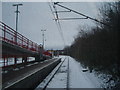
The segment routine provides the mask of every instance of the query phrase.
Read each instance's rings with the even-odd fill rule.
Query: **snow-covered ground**
[[[64,62],[60,68],[57,72],[56,74],[50,83],[48,84],[47,88],[66,88],[67,74],[67,57]],[[63,61],[65,57],[62,57],[62,59]]]
[[[53,78],[49,83],[47,86],[47,88],[67,88],[67,84],[69,83],[69,88],[103,88],[102,85],[103,84],[102,80],[98,79],[98,77],[93,73],[88,72],[90,71],[83,72],[83,70],[86,70],[81,66],[80,62],[77,62],[76,60],[69,56],[60,56],[61,59],[62,57],[62,61],[65,59],[64,63],[62,65]],[[38,87],[43,87],[41,86],[49,80],[46,80],[50,78],[49,77],[45,79],[42,83],[43,84],[38,85]],[[68,80],[67,76],[67,72],[69,71],[69,79],[68,81],[67,78]],[[69,70],[68,69],[68,60],[69,62]]]
[[[61,68],[62,63],[61,61],[61,63],[58,65],[57,66],[46,78],[47,79],[42,80],[44,81],[42,82],[37,86],[35,90],[40,90],[40,89],[45,87],[48,83],[53,76],[54,78],[54,75],[57,71],[60,66]],[[62,80],[59,80],[58,86],[57,83],[56,83],[54,87],[59,88],[57,87],[61,88],[64,88],[66,86],[62,81]],[[62,59],[60,60],[63,61],[65,60],[65,56],[61,56],[60,58]],[[64,78],[65,79],[67,79],[63,77],[65,76],[61,75],[60,78],[60,79]],[[59,85],[60,82],[62,84]],[[57,58],[58,58],[58,57],[57,56]],[[54,84],[54,83],[53,82],[53,84]],[[59,87],[59,86],[60,86],[61,87]]]
[[[70,64],[69,67],[70,65],[70,88],[100,88],[100,84],[96,77],[95,77],[91,75],[89,74],[91,73],[81,71],[83,70],[83,69],[79,62],[75,61],[73,58],[69,57],[68,56]]]

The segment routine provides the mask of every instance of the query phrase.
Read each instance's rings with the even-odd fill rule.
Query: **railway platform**
[[[36,87],[38,83],[42,82],[43,79],[54,69],[61,60],[59,59],[61,58],[55,58],[47,60],[46,60],[42,62],[35,62],[22,66],[15,68],[14,67],[12,71],[7,70],[9,71],[6,70],[1,72],[2,74],[2,89],[13,88],[34,88]]]

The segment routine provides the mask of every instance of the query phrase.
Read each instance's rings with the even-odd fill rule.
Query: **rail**
[[[1,31],[2,35],[0,35],[0,40],[4,41],[11,44],[16,45],[18,46],[26,49],[34,52],[40,52],[40,50],[41,46],[36,43],[33,42],[21,34],[17,32],[13,29],[4,23],[0,21],[0,33]]]
[[[57,65],[52,72],[45,78],[48,80],[43,80],[36,88],[35,90],[39,90],[38,89],[42,90],[46,90],[47,88],[47,87],[54,77],[58,71],[58,69],[59,71],[66,59],[66,56],[63,61],[59,64],[58,63],[58,67]],[[67,86],[66,87],[67,89]]]

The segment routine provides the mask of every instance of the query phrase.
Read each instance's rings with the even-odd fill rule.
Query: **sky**
[[[61,21],[60,20],[61,28],[62,28],[61,31],[63,34],[65,45],[64,43],[59,30],[58,29],[54,20],[53,20],[54,18],[51,12],[48,2],[2,2],[2,21],[14,29],[15,29],[15,22],[16,18],[15,13],[16,7],[14,7],[11,5],[18,3],[22,3],[23,5],[24,6],[19,6],[19,11],[20,11],[19,15],[18,26],[18,32],[22,34],[33,41],[34,42],[38,44],[42,44],[43,41],[42,32],[41,30],[46,30],[45,33],[45,40],[46,38],[45,45],[45,49],[62,49],[66,46],[67,46],[71,45],[74,40],[75,37],[78,33],[79,32],[78,27],[81,26],[87,25],[94,26],[94,22],[88,19],[71,20]],[[98,15],[99,12],[97,6],[98,8],[98,2],[62,2],[64,3],[59,3],[61,4],[72,9],[87,15],[92,17],[95,18],[99,18]],[[67,18],[69,17],[74,18],[79,17],[77,18],[83,17],[74,13],[68,12],[66,13],[59,13],[59,18]],[[66,10],[59,7],[57,7],[57,11]]]

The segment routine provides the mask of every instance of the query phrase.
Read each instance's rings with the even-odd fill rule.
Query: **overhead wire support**
[[[57,11],[57,13],[61,13],[68,12],[72,12],[70,10],[68,11]],[[54,11],[54,13],[55,13],[55,12]]]
[[[59,18],[59,20],[71,20],[78,19],[76,20],[81,19],[89,19],[87,18]],[[53,20],[55,20],[54,18]]]
[[[56,17],[57,21],[59,17],[58,16],[57,9],[56,11],[56,7],[57,6],[53,5],[54,10],[55,10]]]
[[[96,19],[86,15],[74,10],[64,6],[60,4],[58,3],[60,2],[54,2],[54,5],[58,5],[58,6],[71,11],[72,12],[73,12],[82,16],[87,17],[85,18],[90,19],[97,22],[107,26],[110,27],[111,27],[111,26],[107,24]]]

